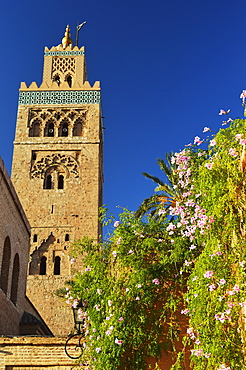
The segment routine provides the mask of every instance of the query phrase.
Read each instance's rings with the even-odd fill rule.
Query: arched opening
[[[65,237],[65,241],[69,241],[70,238],[68,233],[67,235],[66,233]]]
[[[63,189],[64,187],[64,176],[63,175],[59,175],[58,180],[58,189]]]
[[[72,87],[72,76],[70,75],[68,75],[65,80],[66,80],[70,88]]]
[[[9,267],[11,255],[11,249],[10,238],[8,237],[6,237],[4,244],[3,251],[3,255],[1,267],[0,283],[0,287],[3,291],[6,295],[7,293],[8,285]]]
[[[45,127],[44,134],[45,137],[54,137],[54,124],[51,120],[51,122],[48,122]]]
[[[59,87],[60,83],[60,77],[57,73],[53,78],[53,81],[55,81]]]
[[[30,127],[29,134],[30,137],[39,137],[40,135],[40,122],[37,120],[35,120],[32,125],[32,127]]]
[[[77,119],[74,125],[73,130],[73,136],[82,136],[82,123],[81,119]]]
[[[37,242],[37,238],[38,240],[37,235],[38,234],[34,234],[33,237],[33,242]]]
[[[13,267],[12,280],[11,290],[11,294],[10,298],[12,302],[16,305],[17,299],[18,286],[19,276],[19,268],[20,270],[19,261],[19,256],[17,252],[14,259]]]
[[[46,275],[46,265],[47,259],[44,255],[41,259],[40,264],[40,273],[38,274],[42,275]]]
[[[51,174],[47,174],[44,181],[44,189],[50,189],[54,188],[52,186],[52,176]]]
[[[54,266],[54,275],[60,275],[60,264],[61,258],[58,256],[55,257]]]
[[[67,137],[68,135],[68,123],[66,122],[62,122],[59,128],[58,135],[63,137]]]

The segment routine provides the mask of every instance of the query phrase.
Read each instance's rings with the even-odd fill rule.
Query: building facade
[[[92,87],[87,80],[85,53],[84,47],[73,46],[68,26],[61,44],[50,49],[46,47],[44,51],[43,83],[38,87],[34,81],[28,88],[25,83],[21,83],[17,118],[12,171],[12,181],[31,226],[31,237],[30,258],[28,270],[27,295],[55,335],[68,334],[71,329],[72,319],[70,311],[57,295],[56,291],[64,286],[66,281],[70,280],[74,268],[80,269],[80,266],[71,266],[69,259],[70,243],[85,236],[99,240],[102,229],[98,220],[102,197],[103,172],[102,165],[103,150],[101,118],[101,102],[100,85],[97,80]]]

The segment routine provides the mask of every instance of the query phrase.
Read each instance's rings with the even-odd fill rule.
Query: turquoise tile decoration
[[[31,105],[64,104],[64,105],[71,104],[100,104],[101,98],[100,91],[29,91],[21,91],[19,95],[19,105]]]
[[[85,52],[83,51],[47,51],[43,53],[45,54],[43,55],[48,56],[68,56],[81,55],[85,55]]]

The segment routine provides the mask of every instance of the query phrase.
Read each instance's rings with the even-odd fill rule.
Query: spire
[[[69,45],[72,46],[72,40],[70,36],[71,36],[70,31],[70,27],[71,26],[67,25],[66,30],[64,36],[62,40],[62,43],[63,49],[67,49],[65,48]]]

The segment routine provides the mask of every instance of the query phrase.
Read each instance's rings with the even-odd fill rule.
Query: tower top
[[[70,31],[70,25],[67,25],[64,36],[62,40],[62,44],[64,51],[66,48],[66,47],[70,45],[71,47],[72,45],[72,40],[70,36],[71,36]]]

